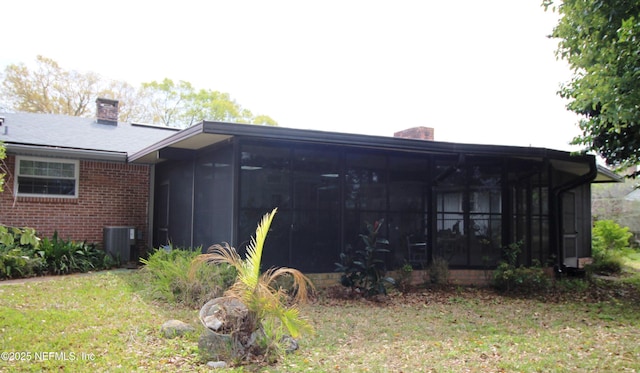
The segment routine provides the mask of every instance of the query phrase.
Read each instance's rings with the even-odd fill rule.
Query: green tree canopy
[[[126,82],[106,79],[93,72],[82,73],[77,71],[63,69],[54,60],[38,55],[35,69],[30,69],[24,64],[13,64],[6,67],[0,90],[2,101],[0,107],[10,110],[39,113],[59,114],[88,117],[95,115],[95,98],[102,97],[119,101],[119,120],[126,122],[134,121],[178,127],[187,127],[203,120],[234,122],[277,126],[277,122],[267,115],[253,115],[251,111],[242,107],[227,93],[204,89],[197,90],[188,82],[180,81],[176,83],[167,78],[160,82],[155,81],[143,84],[137,89]]]
[[[557,56],[567,61],[574,73],[573,78],[562,86],[559,95],[569,100],[568,109],[582,116],[579,124],[582,134],[573,140],[573,144],[584,145],[589,150],[598,152],[611,166],[626,167],[640,164],[640,2],[633,0],[564,0],[556,7],[553,0],[544,0],[543,7],[559,12],[560,18],[551,36],[559,40]]]
[[[239,104],[227,93],[204,89],[196,90],[189,82],[181,81],[175,83],[171,79],[165,78],[162,82],[155,81],[143,83],[140,91],[141,105],[145,111],[140,119],[145,122],[160,123],[168,126],[187,127],[204,120],[269,125],[278,125],[271,117],[262,115],[254,116],[249,110],[244,108]]]

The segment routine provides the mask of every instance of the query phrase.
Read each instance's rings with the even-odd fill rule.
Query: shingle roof
[[[120,122],[116,125],[97,123],[95,118],[88,118],[49,114],[42,114],[18,112],[19,113],[0,113],[0,117],[4,117],[4,122],[0,127],[0,140],[8,144],[16,144],[99,151],[119,152],[132,154],[169,136],[177,131],[173,128]]]

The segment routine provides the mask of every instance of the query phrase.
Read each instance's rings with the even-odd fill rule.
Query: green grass
[[[390,372],[581,371],[640,371],[640,304],[637,299],[623,300],[606,296],[581,302],[580,297],[516,298],[500,295],[488,290],[458,287],[441,290],[426,289],[416,293],[392,295],[385,303],[339,300],[323,297],[302,309],[302,315],[311,321],[317,332],[300,340],[300,350],[283,358],[278,364],[271,366],[258,365],[241,367],[234,371],[302,372]],[[0,286],[0,352],[31,352],[31,361],[0,361],[0,371],[130,372],[137,371],[211,371],[199,359],[197,353],[198,333],[177,339],[163,339],[158,330],[164,321],[175,317],[200,328],[196,310],[175,307],[143,297],[140,291],[141,273],[126,271],[114,271],[85,276],[63,277],[49,281]],[[75,361],[63,360],[61,355],[48,355],[49,360],[35,361],[35,352],[65,353],[68,359],[73,352]],[[93,360],[82,360],[82,353],[93,354]]]
[[[27,282],[23,284],[0,286],[0,352],[23,352],[21,357],[30,361],[12,361],[0,360],[0,371],[43,371],[52,370],[69,372],[112,371],[126,372],[135,370],[156,371],[192,370],[200,365],[197,358],[197,335],[171,340],[162,338],[159,331],[161,324],[168,319],[176,318],[196,325],[196,311],[174,308],[145,301],[129,286],[140,278],[139,274],[116,271],[86,276],[61,277],[50,281]]]

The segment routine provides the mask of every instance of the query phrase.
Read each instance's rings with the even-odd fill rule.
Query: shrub
[[[59,239],[56,231],[51,239],[45,238],[41,239],[37,237],[34,228],[20,228],[0,226],[0,278],[28,277],[45,274],[65,274],[77,272],[85,272],[105,268],[106,260],[105,253],[94,244],[88,244],[84,242],[65,241]]]
[[[588,274],[609,275],[613,275],[621,273],[622,271],[624,261],[621,253],[612,251],[594,251],[593,256],[593,262],[585,267]]]
[[[380,254],[388,253],[387,245],[389,244],[388,240],[378,237],[378,232],[384,220],[378,220],[372,226],[369,222],[366,226],[368,233],[359,235],[363,244],[363,248],[354,250],[350,245],[347,246],[346,251],[340,254],[341,263],[335,263],[337,272],[343,272],[340,282],[343,286],[352,288],[356,291],[361,292],[366,296],[371,296],[379,294],[386,294],[386,284],[393,284],[396,282],[391,278],[385,276],[384,261],[379,258]]]
[[[39,249],[37,253],[43,260],[46,264],[46,273],[58,275],[104,269],[105,262],[105,252],[97,247],[97,245],[84,242],[78,242],[60,239],[56,231],[51,239],[45,237],[41,240]]]
[[[436,284],[447,284],[449,280],[449,264],[447,260],[443,258],[439,257],[435,257],[432,262],[428,267],[429,279],[431,283]]]
[[[40,274],[44,269],[44,265],[43,261],[39,256],[35,255],[39,245],[39,241],[33,228],[25,228],[9,227],[0,225],[0,279],[11,278],[30,277]]]
[[[630,240],[633,235],[630,231],[628,227],[622,227],[613,221],[611,220],[600,220],[595,222],[593,229],[592,244],[594,252],[613,251],[620,251],[630,246]]]
[[[594,274],[609,275],[618,274],[622,271],[623,265],[623,255],[630,245],[630,240],[633,235],[629,230],[629,228],[620,226],[612,220],[601,220],[595,222],[593,229],[592,242],[592,251],[593,263],[587,266],[588,273]]]
[[[507,260],[499,263],[493,275],[493,286],[500,291],[514,291],[526,293],[535,292],[549,288],[550,284],[549,278],[539,264],[531,267],[517,266],[517,258],[521,251],[522,242],[519,242],[511,244],[504,249],[504,254]]]
[[[201,253],[201,249],[191,250],[177,249],[170,245],[169,250],[158,249],[149,255],[148,259],[140,259],[144,266],[141,271],[148,276],[149,281],[146,285],[153,298],[172,303],[178,303],[194,309],[201,307],[207,300],[220,296],[235,280],[235,270],[227,265],[209,265],[196,259]]]
[[[396,288],[401,291],[404,292],[408,291],[411,287],[411,283],[413,270],[412,264],[406,263],[396,271],[397,277],[395,280]]]

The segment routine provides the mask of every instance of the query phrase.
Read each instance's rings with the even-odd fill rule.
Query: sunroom
[[[389,252],[384,259],[387,268],[392,269],[408,263],[417,268],[424,267],[436,258],[446,259],[452,269],[494,269],[507,245],[516,244],[522,249],[518,260],[523,264],[578,268],[581,258],[590,257],[591,250],[590,183],[615,181],[615,175],[597,167],[595,157],[539,148],[463,144],[213,122],[204,122],[180,132],[130,157],[131,161],[155,164],[153,191],[153,244],[156,248],[169,242],[177,246],[206,248],[215,243],[227,242],[241,250],[246,246],[261,216],[277,206],[278,212],[268,235],[263,262],[265,266],[288,266],[310,273],[332,272],[341,252],[357,245],[368,223],[380,222],[379,235],[387,239]]]

